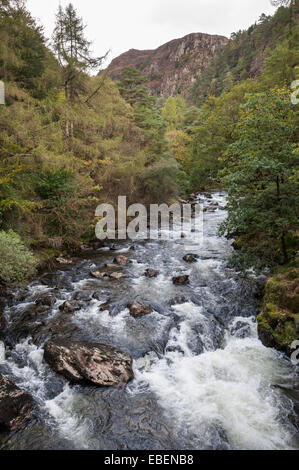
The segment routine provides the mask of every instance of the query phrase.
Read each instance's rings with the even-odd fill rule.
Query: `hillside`
[[[132,49],[113,60],[108,68],[109,75],[115,80],[119,79],[123,69],[128,66],[137,68],[149,81],[146,85],[151,93],[165,97],[174,96],[179,93],[183,96],[188,96],[190,88],[195,81],[197,76],[206,68],[219,49],[222,49],[228,43],[228,39],[223,36],[194,33],[186,36],[180,39],[173,40],[165,44],[154,50],[138,50]]]

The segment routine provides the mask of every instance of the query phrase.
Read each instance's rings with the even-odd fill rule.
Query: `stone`
[[[121,256],[117,256],[114,260],[114,264],[115,263],[122,266],[127,266],[130,262],[128,258],[124,256],[120,255]]]
[[[180,275],[182,276],[173,277],[173,279],[172,280],[174,285],[187,285],[189,282],[189,275]]]
[[[0,375],[0,430],[7,431],[15,431],[20,428],[26,419],[29,419],[33,410],[33,399],[28,393],[22,390],[6,378]]]
[[[115,273],[111,273],[109,277],[112,278],[110,279],[118,280],[124,277],[124,274],[120,272],[113,272]]]
[[[147,315],[153,312],[153,308],[152,307],[148,305],[144,305],[136,301],[127,305],[130,311],[130,314],[134,317],[140,317],[146,315]]]
[[[184,261],[188,263],[193,263],[197,262],[198,258],[198,255],[192,254],[186,254],[183,258]]]
[[[151,268],[150,268],[146,270],[144,274],[146,276],[144,277],[151,278],[155,278],[159,275],[159,271],[157,271]]]
[[[56,258],[56,261],[60,264],[64,264],[69,265],[73,264],[73,260],[64,258],[63,257],[60,257]]]
[[[6,321],[4,315],[2,311],[0,311],[0,334],[2,330],[3,331],[6,325]]]
[[[72,313],[78,310],[80,310],[81,306],[81,305],[78,301],[74,300],[70,301],[67,301],[60,305],[59,310],[64,312],[65,313]]]
[[[132,360],[130,356],[107,345],[95,343],[81,342],[60,340],[50,341],[45,342],[44,353],[44,357],[47,363],[52,367],[54,371],[60,374],[73,383],[86,384],[92,384],[98,386],[118,386],[127,383],[133,379]]]
[[[49,306],[49,307],[53,306],[56,300],[55,301],[55,297],[49,294],[47,294],[38,298],[35,302],[36,305],[39,306]]]
[[[103,279],[103,278],[108,276],[109,275],[105,272],[101,272],[98,271],[94,272],[90,272],[90,275],[95,278],[101,280],[99,279]]]

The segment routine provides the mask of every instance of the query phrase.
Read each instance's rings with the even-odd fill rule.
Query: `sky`
[[[71,0],[86,26],[86,37],[93,42],[93,51],[95,56],[103,56],[109,49],[110,51],[106,65],[114,58],[130,49],[154,49],[171,40],[182,37],[190,33],[198,32],[222,35],[229,37],[232,32],[247,28],[257,21],[262,13],[271,14],[275,11],[269,0],[103,0]],[[64,6],[68,4],[70,0],[27,0],[27,7],[32,14],[44,27],[46,37],[50,39],[55,21],[55,14],[60,3]]]

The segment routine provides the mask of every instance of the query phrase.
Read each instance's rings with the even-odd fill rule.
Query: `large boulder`
[[[128,304],[128,307],[130,311],[130,314],[134,317],[138,317],[143,316],[149,314],[153,312],[153,308],[152,307],[148,305],[144,305],[140,303],[135,301],[135,302]]]
[[[94,343],[58,340],[53,341],[51,340],[45,343],[44,352],[44,357],[47,363],[57,372],[72,382],[82,384],[93,384],[99,386],[116,386],[127,383],[133,378],[132,363],[132,358],[128,355],[106,345]]]
[[[189,284],[189,275],[180,275],[182,276],[173,277],[173,279],[172,280],[174,285],[185,285]]]
[[[7,431],[14,431],[19,429],[25,420],[29,418],[33,410],[33,399],[29,394],[19,388],[9,380],[0,375],[0,430]]]

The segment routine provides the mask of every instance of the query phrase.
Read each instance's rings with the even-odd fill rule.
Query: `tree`
[[[66,99],[73,101],[82,89],[82,83],[80,83],[80,78],[82,79],[83,74],[89,71],[100,67],[107,54],[101,57],[93,58],[90,51],[91,43],[84,37],[84,29],[83,20],[78,15],[71,2],[64,11],[60,5],[58,11],[56,18],[56,24],[53,35],[53,43],[54,49],[60,64],[64,70],[64,86]]]
[[[82,19],[78,15],[71,2],[64,11],[60,5],[56,17],[56,23],[53,35],[53,45],[55,53],[63,70],[63,83],[65,94],[65,98],[67,102],[73,103],[80,93],[85,92],[84,84],[86,80],[86,73],[91,70],[99,68],[106,57],[108,53],[101,57],[93,58],[91,55],[91,43],[85,38],[84,33],[85,26]],[[65,131],[69,149],[70,147],[70,140],[73,135],[73,123],[69,116],[70,113],[68,108],[66,108],[66,118]]]
[[[266,93],[258,93],[250,95],[248,101],[243,108],[243,114],[237,127],[234,141],[228,148],[225,159],[225,169],[222,173],[229,194],[228,219],[222,224],[220,234],[226,233],[229,237],[239,237],[238,242],[241,250],[236,252],[232,260],[236,266],[246,268],[252,267],[261,268],[279,263],[287,263],[296,248],[296,229],[298,221],[299,193],[298,183],[295,177],[295,171],[298,164],[298,157],[295,153],[296,131],[298,124],[298,115],[290,101],[289,91],[285,89],[276,89]]]

